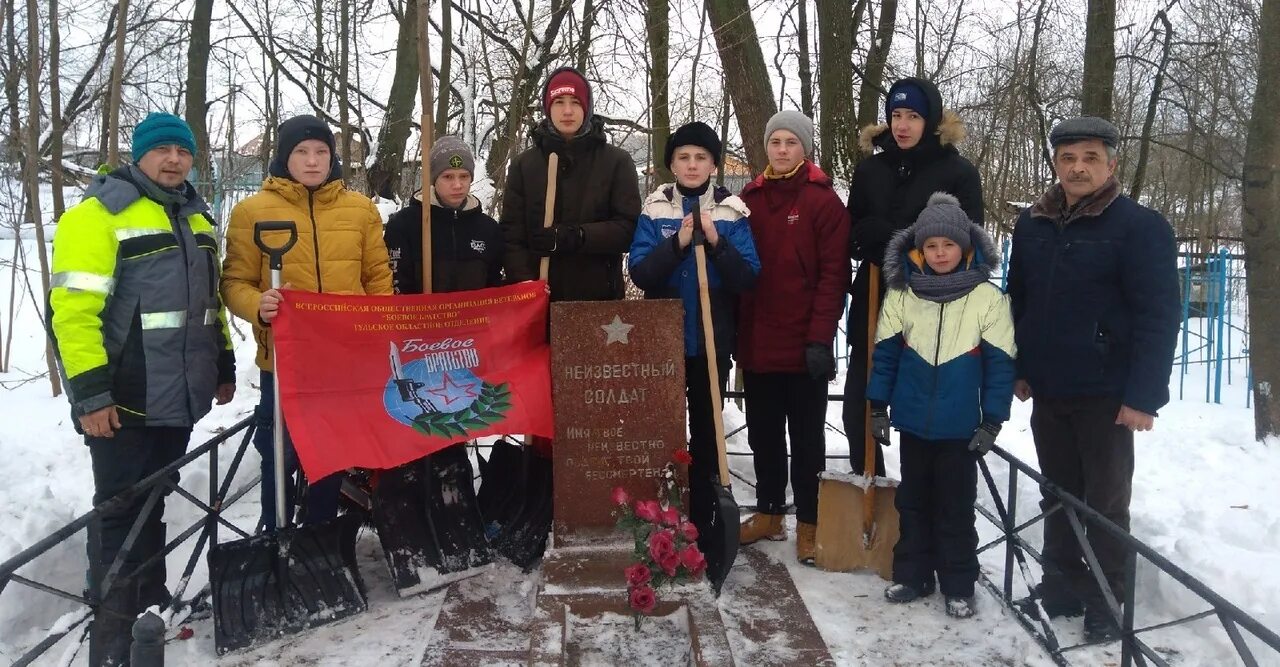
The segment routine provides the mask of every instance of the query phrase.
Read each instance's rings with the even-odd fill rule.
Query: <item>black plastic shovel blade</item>
[[[740,544],[739,525],[740,511],[729,486],[721,486],[716,479],[691,480],[691,505],[711,510],[699,512],[702,516],[693,518],[699,529],[698,544],[707,563],[706,575],[718,595],[736,559]]]
[[[213,547],[208,556],[215,627],[215,646],[218,654],[268,641],[278,637],[336,621],[363,611],[368,607],[363,584],[356,565],[355,542],[361,520],[354,515],[343,515],[323,525],[281,529],[277,532],[219,544]]]
[[[380,476],[374,495],[374,522],[394,584],[402,597],[434,589],[462,578],[456,575],[470,576],[467,571],[491,562],[493,555],[486,538],[475,496],[471,468],[463,450],[457,455],[450,450],[384,472]]]
[[[496,536],[491,538],[496,550],[514,564],[527,571],[539,560],[544,553],[553,518],[553,476],[552,461],[538,456],[530,451],[525,451],[525,476],[522,503],[512,518],[498,530]]]

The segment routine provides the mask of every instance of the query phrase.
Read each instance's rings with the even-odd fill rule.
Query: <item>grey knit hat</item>
[[[963,251],[968,252],[972,247],[971,233],[973,224],[954,196],[944,192],[934,192],[911,228],[915,248],[922,248],[929,237],[946,237],[955,242]]]
[[[814,129],[812,120],[799,111],[790,110],[776,112],[767,122],[764,135],[764,142],[767,147],[773,133],[778,130],[788,130],[798,137],[804,149],[805,157],[813,155],[813,143]]]
[[[444,171],[451,168],[460,168],[465,170],[474,177],[475,161],[474,156],[467,144],[459,137],[451,135],[444,135],[435,140],[429,151],[429,165],[431,177],[433,181]]]

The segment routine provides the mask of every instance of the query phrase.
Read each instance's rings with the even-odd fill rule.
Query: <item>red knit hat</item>
[[[565,95],[571,95],[578,99],[584,110],[584,119],[590,118],[592,114],[591,103],[591,89],[584,77],[572,68],[565,67],[558,70],[549,78],[544,88],[543,105],[544,115],[550,118],[550,109],[552,101],[556,98]]]

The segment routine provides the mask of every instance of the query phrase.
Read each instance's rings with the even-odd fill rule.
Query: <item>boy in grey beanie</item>
[[[768,144],[774,132],[778,130],[786,130],[792,132],[800,141],[804,149],[805,157],[813,155],[813,140],[814,130],[812,120],[799,111],[791,110],[784,110],[776,113],[768,120],[764,135],[764,144]]]

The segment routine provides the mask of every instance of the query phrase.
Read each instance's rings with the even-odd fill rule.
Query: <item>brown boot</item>
[[[807,565],[813,565],[815,561],[816,550],[815,546],[816,530],[816,525],[802,522],[798,522],[796,544],[797,558],[800,563]]]
[[[756,513],[745,522],[740,525],[740,544],[747,545],[763,539],[775,541],[782,541],[786,539],[785,530],[783,524],[783,515],[777,514]]]

